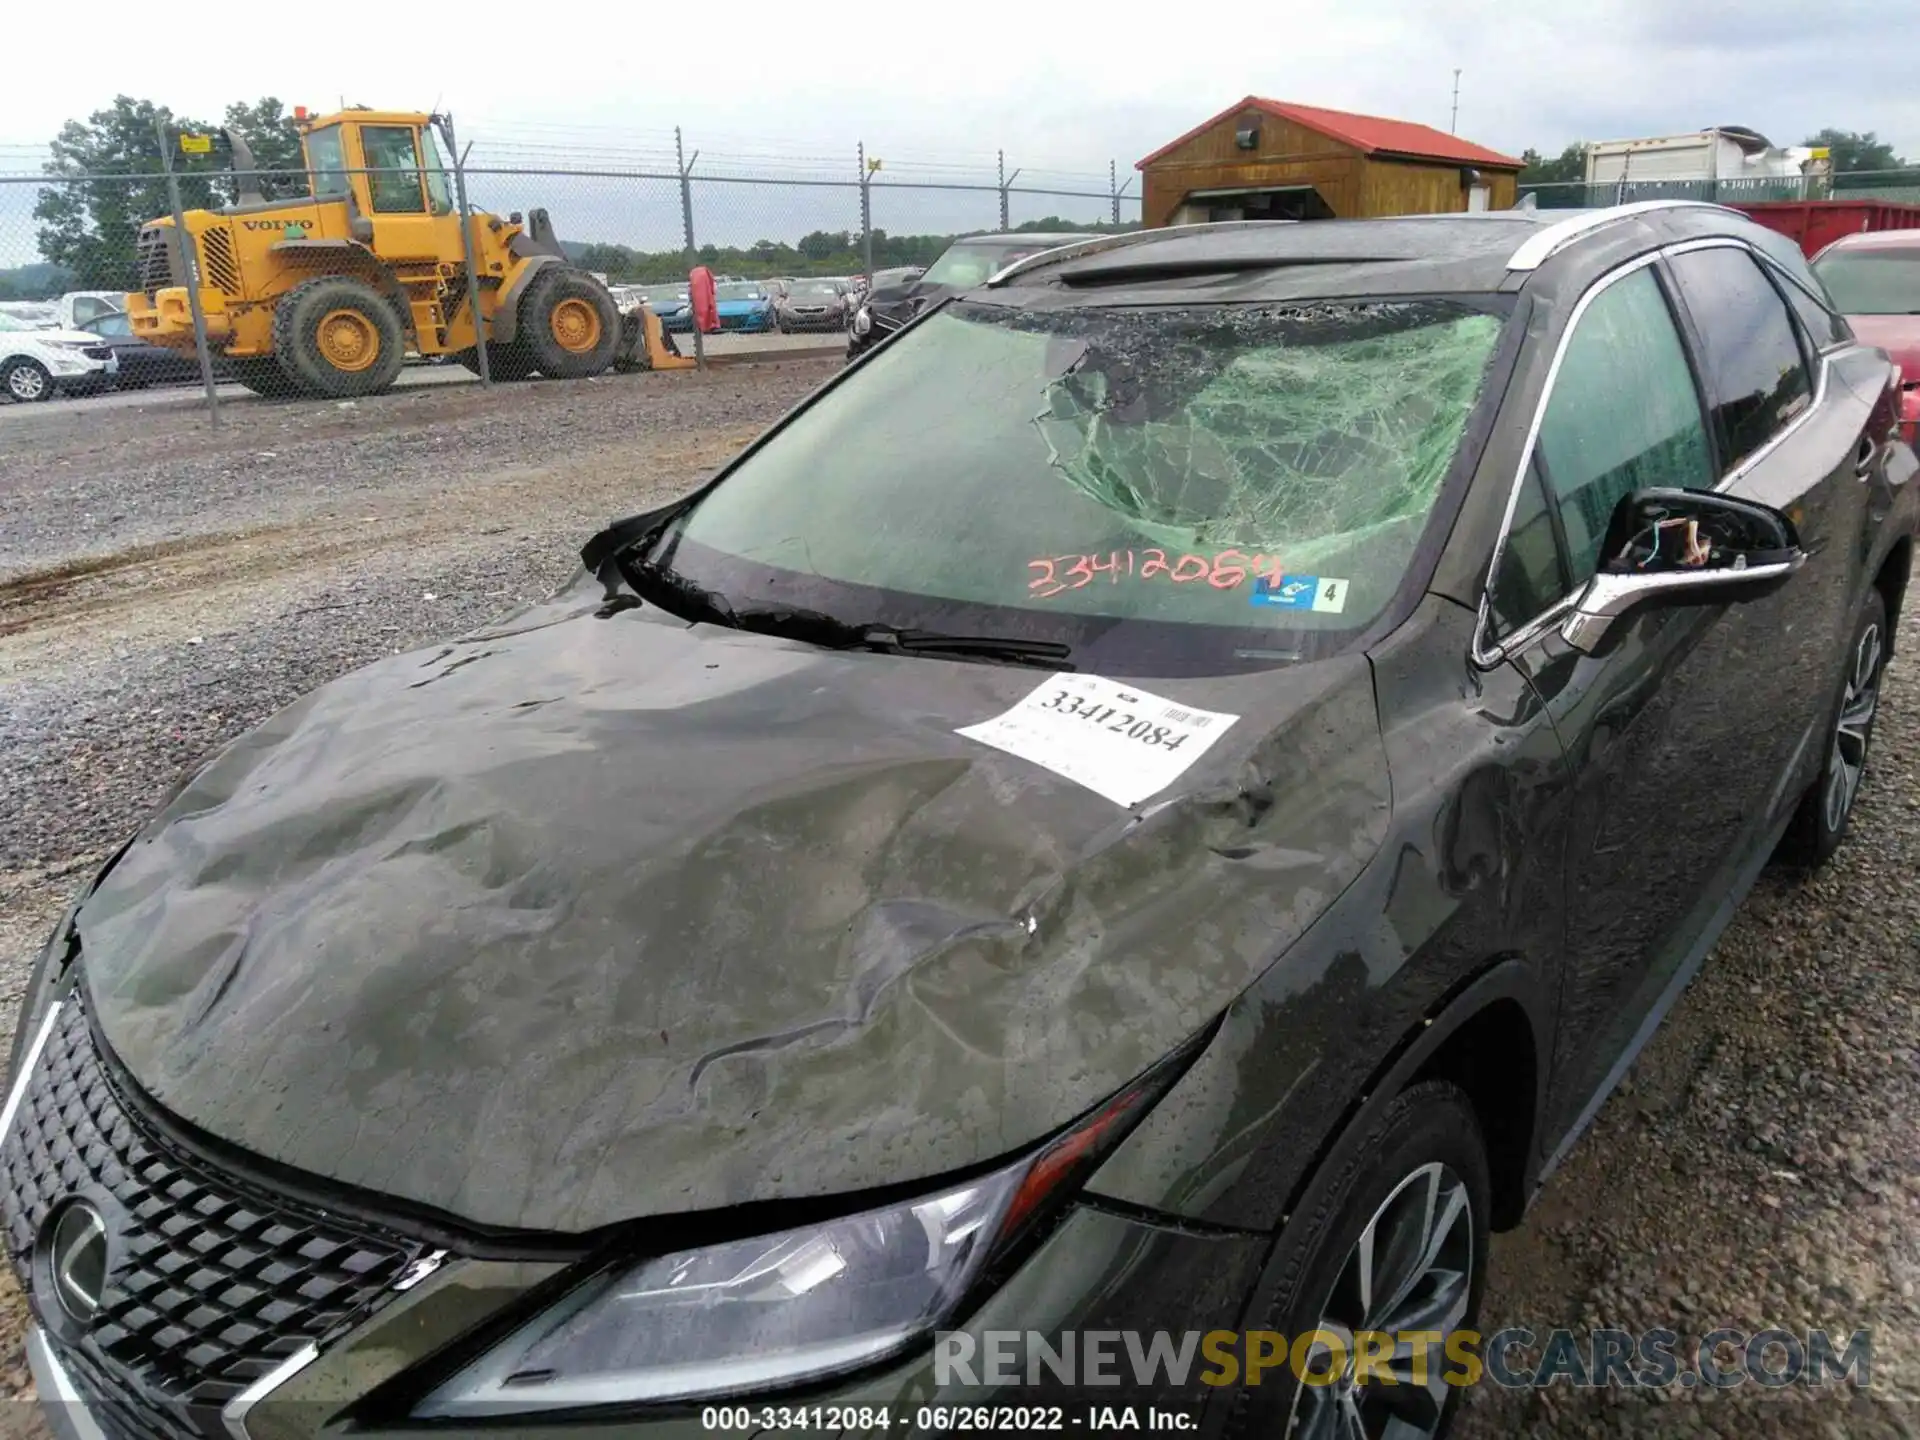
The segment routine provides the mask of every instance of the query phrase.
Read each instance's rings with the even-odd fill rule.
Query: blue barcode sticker
[[[1302,575],[1258,576],[1250,600],[1255,607],[1272,607],[1307,610],[1323,613],[1341,613],[1345,608],[1348,582],[1345,578]]]

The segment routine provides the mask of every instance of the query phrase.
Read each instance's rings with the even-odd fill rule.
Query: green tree
[[[226,107],[225,126],[243,139],[251,150],[257,171],[256,187],[269,199],[289,199],[308,193],[299,133],[278,97],[265,97],[250,105],[237,102]]]
[[[847,231],[829,232],[816,230],[802,237],[798,244],[798,252],[811,261],[824,261],[838,254],[851,253],[855,247],[853,239]]]
[[[168,107],[122,95],[84,120],[69,120],[51,143],[45,171],[53,181],[43,189],[34,207],[41,255],[71,271],[80,288],[129,288],[134,282],[134,249],[139,226],[170,211],[155,123],[194,134],[211,134],[214,128],[197,119],[175,115]],[[269,197],[284,198],[305,189],[297,137],[278,99],[267,97],[251,105],[228,106],[227,121],[252,147],[258,167],[281,172],[260,186]],[[172,151],[173,166],[180,175],[183,208],[205,208],[233,200],[237,182],[219,177],[231,167],[226,144],[217,141],[205,155]]]
[[[141,224],[169,211],[155,122],[204,133],[205,125],[173,114],[167,107],[122,95],[84,120],[68,120],[51,143],[45,172],[58,181],[43,189],[34,207],[41,256],[71,271],[82,288],[113,288],[133,285],[135,237]],[[191,208],[213,203],[215,156],[176,154],[184,206]]]
[[[1518,177],[1518,184],[1523,190],[1534,186],[1535,204],[1541,208],[1578,208],[1587,205],[1587,195],[1583,184],[1586,173],[1586,144],[1577,142],[1566,146],[1558,157],[1548,158],[1530,147],[1522,152],[1523,168]]]
[[[1905,168],[1909,163],[1897,155],[1892,145],[1880,140],[1874,132],[1851,132],[1828,127],[1807,138],[1804,144],[1814,147],[1826,147],[1830,150],[1833,174],[1864,171],[1881,171]]]

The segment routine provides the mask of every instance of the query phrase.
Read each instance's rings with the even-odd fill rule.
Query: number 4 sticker
[[[1311,608],[1316,612],[1339,613],[1344,610],[1346,602],[1346,581],[1342,579],[1323,577],[1318,581]]]

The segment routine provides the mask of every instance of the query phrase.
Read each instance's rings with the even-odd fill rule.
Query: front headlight
[[[668,1255],[601,1276],[513,1335],[427,1396],[414,1413],[421,1418],[453,1418],[621,1403],[644,1403],[789,1385],[859,1366],[893,1353],[929,1329],[960,1300],[998,1236],[1028,1166],[1024,1163],[932,1197],[807,1228]]]
[[[432,1389],[411,1408],[415,1419],[460,1419],[597,1406],[642,1404],[790,1388],[899,1355],[956,1316],[989,1262],[1009,1264],[1042,1233],[1042,1224],[1179,1075],[1207,1038],[1204,1031],[1147,1071],[1131,1086],[1013,1165],[922,1198],[797,1229],[605,1268]]]
[[[872,327],[872,318],[870,309],[863,305],[854,316],[852,326],[854,333],[859,336],[864,336],[869,333]]]

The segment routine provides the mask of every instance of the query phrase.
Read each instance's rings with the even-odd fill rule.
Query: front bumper
[[[130,326],[134,335],[153,344],[191,349],[195,342],[190,299],[185,286],[171,286],[148,293],[132,292],[126,298]],[[224,292],[216,288],[202,286],[198,292],[210,342],[224,342],[232,337],[232,327]]]
[[[781,313],[780,320],[786,330],[796,332],[838,332],[846,329],[847,319],[844,311],[829,310],[813,312],[789,311]]]
[[[310,1202],[326,1181],[295,1176],[303,1195],[283,1194],[249,1166],[245,1177],[227,1167],[245,1158],[213,1155],[188,1143],[99,1053],[77,991],[34,1032],[45,1039],[23,1059],[12,1121],[0,1143],[0,1215],[37,1322],[27,1346],[46,1416],[63,1440],[309,1440],[349,1423],[357,1435],[420,1438],[400,1401],[381,1408],[367,1396],[454,1346],[573,1263],[564,1252],[478,1258],[408,1232],[411,1222],[374,1222]],[[1084,1204],[1068,1209],[1042,1243],[956,1329],[976,1357],[991,1354],[992,1334],[1059,1336],[1099,1331],[1204,1332],[1235,1327],[1269,1242],[1264,1235],[1190,1231]],[[722,1403],[760,1413],[864,1406],[874,1435],[918,1431],[920,1407],[1158,1404],[1200,1420],[1226,1392],[1199,1383],[1200,1363],[1184,1384],[1086,1384],[1064,1391],[1046,1375],[957,1378],[936,1361],[931,1338],[916,1351],[801,1396],[735,1396]],[[43,1255],[49,1218],[77,1195],[107,1215],[114,1260],[93,1322],[82,1328],[52,1299]],[[627,1412],[618,1433],[711,1438],[707,1405],[692,1403]],[[606,1424],[525,1416],[485,1423],[496,1439],[575,1436]]]

